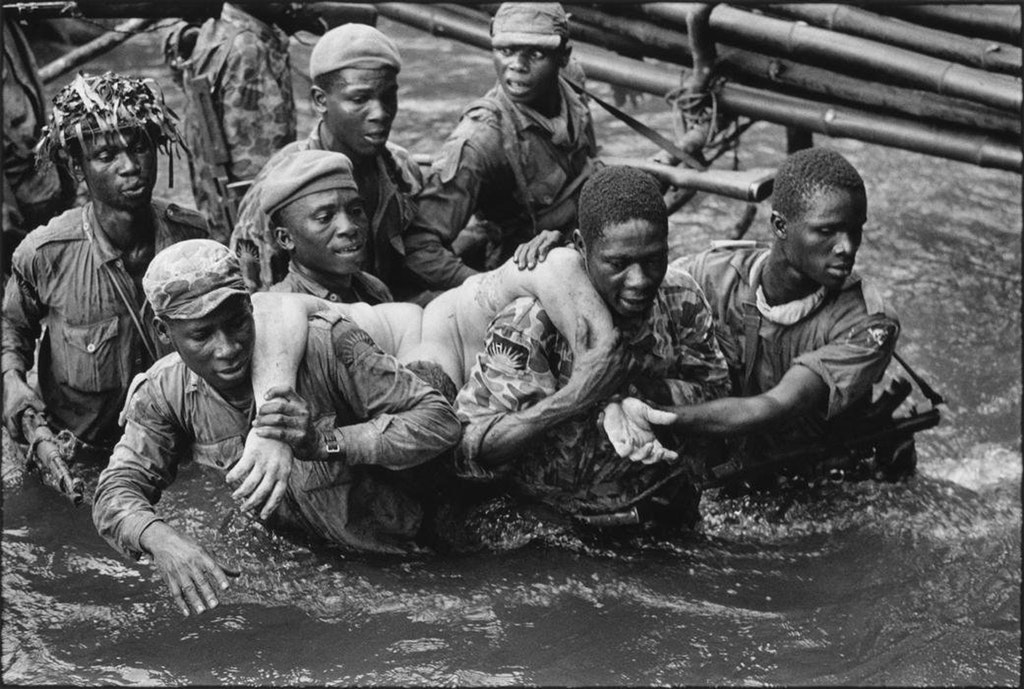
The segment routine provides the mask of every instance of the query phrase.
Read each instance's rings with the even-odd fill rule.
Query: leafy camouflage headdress
[[[178,117],[165,103],[159,88],[154,92],[147,82],[153,81],[106,72],[100,76],[89,76],[79,73],[72,82],[60,90],[53,100],[53,106],[49,124],[43,128],[42,135],[36,149],[37,160],[41,165],[48,161],[67,162],[70,142],[77,140],[84,151],[86,138],[100,134],[115,134],[122,137],[122,129],[143,128],[153,138],[157,148],[169,156],[173,156],[173,146],[185,146],[176,125]]]

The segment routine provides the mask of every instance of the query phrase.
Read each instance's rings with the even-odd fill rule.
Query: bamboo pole
[[[901,6],[897,3],[879,3],[878,8],[879,12],[963,35],[1000,41],[1019,46],[1021,42],[1022,18],[1021,9],[1018,3],[1014,2],[1003,6],[985,5],[961,5]]]
[[[908,119],[872,113],[854,108],[835,106],[730,83],[726,83],[718,93],[720,107],[727,113],[801,128],[835,137],[850,137],[869,142],[971,163],[981,166],[1020,172],[1023,155],[1019,144],[948,125],[930,125]],[[584,44],[577,44],[573,51],[589,78],[661,96],[679,87],[679,75],[676,70],[619,56]],[[437,35],[444,36],[490,50],[490,39],[486,24],[473,22],[436,8],[400,3],[382,3],[378,8],[379,14]]]
[[[42,67],[39,72],[40,81],[45,84],[51,82],[96,56],[114,48],[154,23],[156,19],[147,18],[143,19],[131,19],[119,24],[112,30],[81,46],[72,50],[62,57]]]
[[[896,18],[883,16],[855,7],[834,4],[828,5],[781,4],[769,6],[770,11],[780,13],[788,17],[799,19],[824,28],[879,41],[936,57],[992,71],[1019,76],[1022,68],[1022,52],[1020,48],[991,41],[965,37],[955,33],[918,25]]]
[[[1020,111],[1023,103],[1021,81],[1001,74],[995,74],[953,63],[874,41],[748,12],[723,5],[716,5],[710,19],[716,41],[748,49],[781,54],[806,62],[816,62],[853,70],[868,71],[878,80],[893,81],[917,88],[957,97],[1016,113]],[[643,6],[649,15],[677,23],[684,23],[689,3],[651,3]]]

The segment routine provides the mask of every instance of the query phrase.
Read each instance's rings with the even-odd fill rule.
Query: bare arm
[[[792,417],[802,415],[826,404],[828,397],[828,387],[818,375],[806,367],[798,365],[790,368],[776,386],[762,394],[747,398],[729,397],[693,405],[676,406],[667,409],[676,414],[677,419],[674,425],[678,428],[695,432],[717,435],[751,432]]]

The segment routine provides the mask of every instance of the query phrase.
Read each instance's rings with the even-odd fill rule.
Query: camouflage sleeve
[[[557,388],[557,372],[552,369],[545,343],[555,329],[535,298],[520,298],[500,312],[492,322],[486,335],[483,351],[477,355],[477,361],[456,400],[456,409],[463,426],[463,439],[456,451],[456,470],[459,475],[469,478],[492,478],[494,472],[477,462],[483,440],[491,428],[503,417],[528,408],[554,393]]]
[[[871,391],[872,385],[880,379],[891,360],[900,330],[899,322],[894,316],[883,313],[868,314],[861,312],[837,320],[831,331],[834,335],[826,345],[802,355],[794,360],[794,365],[802,365],[814,371],[825,383],[829,390],[827,418],[832,418]]]
[[[675,405],[698,403],[729,395],[730,382],[727,364],[719,348],[715,334],[714,319],[709,305],[700,287],[688,273],[673,265],[666,276],[663,289],[667,300],[674,334],[675,357],[673,378],[667,381]]]
[[[172,483],[176,476],[179,456],[186,450],[183,429],[176,421],[164,394],[152,380],[145,380],[139,385],[133,384],[134,392],[128,399],[124,413],[126,428],[97,484],[93,505],[93,521],[100,535],[122,554],[137,560],[143,553],[140,543],[141,534],[150,524],[160,519],[154,508],[164,489]]]
[[[476,271],[469,268],[452,252],[451,243],[475,213],[483,184],[503,158],[499,131],[487,121],[474,119],[472,112],[463,119],[446,142],[426,177],[423,188],[417,197],[417,215],[405,233],[406,267],[418,276],[432,289],[446,289],[457,286]]]
[[[12,274],[5,289],[2,312],[2,356],[0,363],[2,371],[14,370],[25,372],[32,368],[36,343],[41,333],[41,323],[47,311],[39,296],[37,288],[41,258],[32,242],[28,240],[21,244],[14,254]]]
[[[235,38],[227,58],[220,84],[224,135],[229,149],[231,164],[230,173],[234,179],[248,179],[254,177],[274,153],[295,139],[296,129],[290,78],[287,68],[288,54],[280,55],[272,46],[263,44],[254,33],[243,31]]]

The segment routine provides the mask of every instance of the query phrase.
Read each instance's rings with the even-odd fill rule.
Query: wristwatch
[[[330,458],[335,455],[340,455],[342,452],[342,446],[335,428],[325,430],[321,431],[321,435],[325,454]]]

